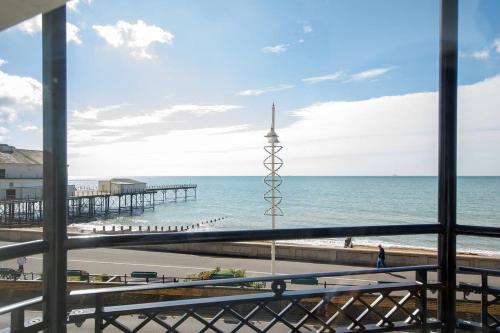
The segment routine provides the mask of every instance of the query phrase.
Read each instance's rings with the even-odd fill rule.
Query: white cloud
[[[5,64],[8,63],[7,61],[1,58],[0,59],[0,67]]]
[[[80,6],[81,1],[79,0],[71,0],[66,3],[67,8],[73,11],[78,11],[78,10],[79,4]],[[84,0],[82,2],[86,2],[88,6],[89,5],[92,3],[92,0]]]
[[[126,138],[130,134],[117,129],[84,129],[69,127],[68,132],[68,143],[73,146],[81,146],[101,144],[109,143]]]
[[[7,140],[9,131],[8,129],[4,127],[0,127],[0,141],[4,141],[5,142]]]
[[[493,43],[493,47],[494,47],[497,53],[500,53],[500,37],[499,39],[495,39]]]
[[[313,28],[310,25],[306,24],[304,25],[303,26],[303,32],[307,34],[308,33],[309,33],[313,32]]]
[[[278,123],[277,132],[284,147],[281,156],[285,160],[284,174],[335,175],[437,175],[438,92],[425,92],[381,97],[357,101],[333,101],[313,104],[295,111],[296,121],[285,127],[279,126],[283,110],[278,109]],[[102,168],[96,166],[106,163],[109,175],[117,174],[186,175],[262,175],[264,171],[261,162],[265,154],[262,149],[268,129],[253,130],[241,125],[191,130],[178,130],[137,140],[124,142],[119,139],[107,144],[85,145],[72,150],[79,156],[69,158],[75,175],[102,175]],[[494,153],[500,144],[500,118],[497,113],[500,102],[500,75],[472,85],[459,87],[459,137],[458,166],[460,174],[498,174],[500,169],[500,156]],[[134,152],[135,158],[130,158],[130,152]]]
[[[17,128],[22,131],[37,131],[38,129],[38,127],[34,125],[29,125],[29,124],[27,125],[18,125]]]
[[[102,120],[97,123],[99,126],[111,128],[122,127],[133,127],[143,125],[154,124],[162,122],[174,114],[179,113],[186,113],[193,114],[197,116],[200,116],[213,113],[221,113],[230,111],[241,108],[240,106],[232,105],[175,105],[167,108],[137,115],[129,115],[119,118]]]
[[[132,56],[147,59],[152,59],[153,55],[147,51],[152,44],[157,43],[171,45],[175,36],[170,32],[154,25],[149,25],[139,19],[136,24],[120,20],[114,25],[94,25],[93,28],[109,45],[116,48],[121,47],[127,48]]]
[[[396,67],[388,67],[384,68],[377,68],[371,69],[354,74],[350,74],[339,71],[334,73],[320,76],[305,78],[301,81],[306,83],[311,84],[319,83],[327,81],[341,81],[345,82],[358,81],[369,80],[377,78],[382,76],[391,70],[392,70]]]
[[[98,115],[104,112],[110,111],[118,109],[124,105],[109,105],[111,106],[98,107],[100,108],[93,107],[89,107],[83,110],[73,110],[72,112],[72,116],[77,119],[94,120],[98,118]]]
[[[277,44],[279,45],[271,46],[267,46],[262,48],[261,51],[265,53],[272,53],[277,54],[282,53],[287,51],[288,45],[289,44]]]
[[[344,79],[346,75],[342,72],[335,72],[337,73],[322,75],[323,76],[311,77],[302,79],[303,82],[310,84],[318,83],[326,81],[338,81]]]
[[[38,15],[30,19],[24,21],[18,25],[19,29],[22,31],[31,35],[35,34],[42,31],[42,15]]]
[[[75,44],[80,45],[82,44],[82,41],[79,35],[80,28],[75,25],[71,23],[67,22],[66,25],[66,39],[68,43],[70,42],[74,42]]]
[[[18,26],[20,30],[30,35],[33,35],[42,31],[42,15],[38,15],[30,19],[29,19],[19,24]],[[66,25],[66,39],[68,43],[73,42],[79,45],[83,43],[79,35],[80,28],[75,25],[71,23],[67,22]]]
[[[371,69],[354,74],[353,73],[347,81],[358,81],[369,80],[377,78],[384,75],[388,72],[394,69],[394,67],[387,67],[383,68],[377,68]]]
[[[15,120],[17,112],[28,110],[32,110],[42,105],[42,84],[38,81],[30,77],[24,77],[8,74],[0,70],[0,121],[9,122]]]
[[[300,43],[304,43],[304,39],[301,38],[301,40],[300,38],[298,42]]]
[[[294,88],[294,85],[282,84],[274,86],[270,86],[262,88],[252,89],[242,90],[237,93],[237,95],[242,96],[258,96],[266,93],[286,90]]]
[[[477,60],[488,60],[490,57],[490,50],[486,49],[485,50],[477,51],[471,53],[471,57]]]
[[[67,8],[73,11],[77,11],[77,10],[80,0],[71,0],[66,3]]]

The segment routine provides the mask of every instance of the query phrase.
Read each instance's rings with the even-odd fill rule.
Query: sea
[[[345,177],[287,176],[280,187],[283,197],[281,205],[284,215],[276,218],[277,228],[332,227],[378,225],[382,226],[404,224],[437,223],[438,177]],[[200,230],[242,230],[271,228],[271,217],[263,214],[270,205],[262,198],[267,189],[262,177],[244,176],[200,176],[196,177],[130,177],[146,182],[150,185],[181,184],[190,183],[198,185],[196,199],[191,198],[186,201],[181,197],[175,202],[171,193],[169,201],[139,215],[124,215],[109,219],[92,221],[76,225],[85,229],[105,225],[126,226],[165,226],[186,226],[223,217],[225,219],[209,224],[203,224]],[[500,227],[500,177],[459,177],[457,189],[457,223],[463,224]],[[437,249],[437,235],[409,235],[407,236],[367,237],[352,239],[355,245],[371,245],[381,244],[390,247]],[[495,239],[459,236],[457,243],[459,250],[466,253],[477,253],[487,255],[500,255],[500,243]],[[342,246],[345,239],[315,239],[289,242],[322,246]],[[96,186],[97,179],[72,179],[71,183],[80,186]]]

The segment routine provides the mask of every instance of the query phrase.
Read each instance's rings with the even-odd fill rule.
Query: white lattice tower
[[[272,117],[271,128],[268,134],[265,136],[268,140],[269,145],[264,146],[265,151],[269,154],[266,158],[263,163],[266,168],[269,172],[264,178],[264,182],[269,188],[264,195],[264,199],[270,204],[269,208],[265,210],[264,214],[270,216],[272,220],[272,229],[276,229],[276,216],[283,216],[283,211],[279,206],[281,203],[283,198],[280,190],[279,189],[282,183],[282,178],[277,172],[283,165],[283,160],[277,155],[283,148],[280,144],[278,137],[275,131],[275,106],[273,102],[272,109]],[[275,267],[275,242],[273,239],[271,247],[271,260],[272,262],[271,271],[274,276],[276,272]]]

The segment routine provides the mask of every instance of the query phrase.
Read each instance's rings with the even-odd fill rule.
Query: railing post
[[[488,275],[482,271],[481,276],[481,323],[482,331],[485,333],[489,332],[488,319]]]
[[[95,296],[95,311],[94,328],[94,332],[97,333],[101,333],[102,331],[102,327],[103,303],[103,295],[99,293],[98,292]]]
[[[47,326],[47,332],[65,333],[67,312],[66,303],[67,281],[66,273],[67,265],[67,252],[65,245],[67,238],[67,116],[66,93],[66,7],[63,5],[49,12],[43,14],[42,23],[43,69],[43,218],[44,222],[43,233],[43,238],[48,244],[48,250],[43,257],[43,319]]]
[[[438,201],[438,219],[443,228],[443,232],[439,235],[438,260],[440,266],[439,279],[443,286],[439,299],[438,317],[444,325],[443,332],[454,332],[456,325],[456,200],[456,164],[457,142],[457,69],[458,39],[458,0],[441,0],[440,25],[440,52],[439,75],[439,178]]]
[[[419,315],[422,323],[422,327],[421,332],[426,333],[428,332],[427,317],[428,319],[427,298],[427,270],[416,270],[416,281],[422,285],[419,296],[417,305],[419,310]]]
[[[24,308],[19,308],[21,309],[16,309],[11,312],[11,323],[10,332],[14,333],[19,332],[23,332],[24,328]]]

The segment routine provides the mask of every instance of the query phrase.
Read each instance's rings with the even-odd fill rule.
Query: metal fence
[[[459,270],[460,273],[475,275],[479,277],[479,283],[459,283],[459,290],[464,293],[464,300],[474,295],[479,295],[479,300],[474,301],[480,303],[480,317],[475,316],[471,318],[458,318],[458,327],[462,329],[472,330],[486,332],[494,332],[500,330],[500,285],[492,285],[489,281],[489,277],[500,277],[500,270],[485,269],[468,267],[460,267]]]

